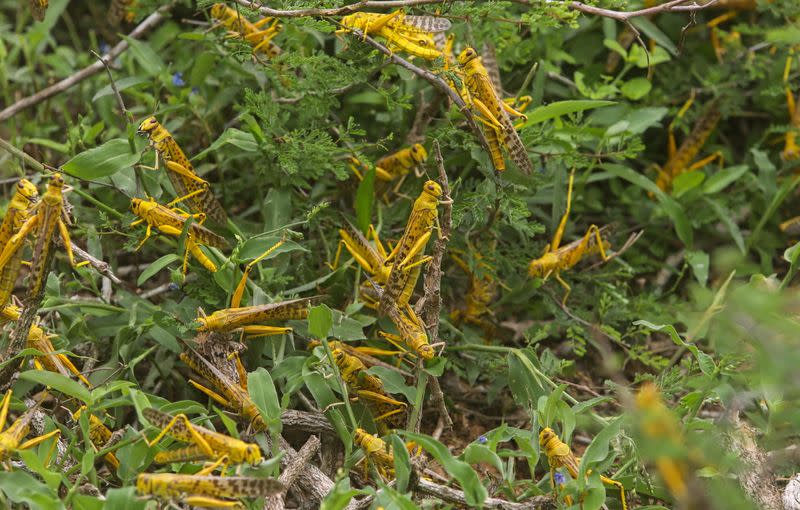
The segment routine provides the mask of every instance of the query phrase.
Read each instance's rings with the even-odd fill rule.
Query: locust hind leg
[[[622,483],[616,480],[611,479],[601,475],[600,477],[602,482],[608,485],[611,485],[615,487],[619,490],[622,510],[628,510],[625,489]]]
[[[554,277],[565,290],[565,293],[562,299],[561,303],[564,307],[571,292],[571,288],[567,282],[562,279],[559,272],[555,272]]]
[[[237,308],[240,306],[248,278],[251,270],[256,264],[268,256],[285,243],[285,239],[282,239],[276,243],[252,261],[247,265],[239,282],[233,294],[231,301],[231,308]]]
[[[0,430],[4,429],[7,417],[13,391],[11,388],[5,394],[1,403],[0,404]]]
[[[244,505],[238,501],[221,499],[207,496],[195,495],[191,495],[183,498],[182,501],[192,507],[205,508],[245,509]]]
[[[196,430],[191,422],[185,414],[178,414],[171,419],[168,423],[153,440],[147,443],[150,448],[154,446],[166,436],[171,429],[181,422],[195,442],[203,451],[208,456],[212,459],[215,455],[214,452],[208,443]]]
[[[554,252],[559,248],[570,212],[575,170],[573,169],[570,174],[568,184],[567,199],[565,211],[554,234],[553,239],[549,246],[549,251]],[[548,253],[547,248],[544,253]]]
[[[165,166],[171,171],[183,177],[187,178],[196,182],[204,188],[208,188],[210,187],[209,183],[200,177],[191,170],[176,162],[172,161],[165,161]]]
[[[293,329],[289,327],[261,326],[259,325],[253,325],[249,326],[244,326],[240,328],[248,340],[251,339],[267,336],[272,336],[292,333]]]
[[[55,436],[60,436],[61,430],[56,428],[55,430],[37,437],[31,439],[23,443],[16,448],[19,450],[25,450],[37,445]],[[45,459],[45,466],[49,465],[51,457],[57,446],[57,439],[51,447]]]
[[[193,380],[189,379],[189,384],[208,396],[219,404],[226,407],[231,408],[233,407],[228,399],[225,398],[212,390]]]

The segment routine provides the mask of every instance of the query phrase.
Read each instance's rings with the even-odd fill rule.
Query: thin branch
[[[121,111],[125,116],[129,122],[133,123],[133,116],[127,109],[124,103],[123,99],[117,86],[108,63],[105,59],[93,50],[91,52],[104,66],[109,77],[111,89],[114,93]]]
[[[307,468],[307,466],[320,447],[320,439],[316,436],[311,436],[304,445],[287,465],[281,474],[279,480],[282,484],[284,488],[281,493],[267,498],[264,505],[264,510],[280,510],[284,508],[284,500],[286,492],[294,483],[303,470]]]
[[[239,4],[247,8],[258,11],[265,16],[280,17],[337,16],[350,14],[367,9],[389,9],[424,5],[449,4],[454,0],[364,0],[340,7],[334,8],[317,8],[286,10],[275,9],[263,6],[260,2],[244,0],[236,0]],[[568,7],[581,12],[623,21],[636,17],[645,16],[662,12],[683,12],[700,10],[715,4],[719,0],[712,0],[704,4],[693,2],[689,5],[683,5],[691,0],[672,0],[664,4],[631,12],[616,11],[600,8],[575,1],[568,2]],[[512,0],[517,3],[528,6],[537,5],[542,2],[534,0]],[[484,0],[459,0],[465,3],[479,3]]]
[[[72,244],[72,249],[77,258],[82,261],[86,261],[99,273],[117,285],[121,286],[125,286],[124,282],[118,277],[114,273],[107,262],[98,259],[75,244]]]
[[[105,67],[104,62],[97,61],[66,78],[30,96],[21,99],[0,112],[0,122],[7,120],[22,110],[37,104],[51,97],[67,90],[88,78],[102,71]],[[161,7],[155,12],[146,18],[129,34],[129,38],[136,39],[165,19],[165,13],[172,7],[171,3]],[[129,48],[129,43],[123,39],[101,58],[106,61],[112,61]]]
[[[483,500],[483,508],[491,509],[510,510],[527,510],[550,509],[555,508],[552,498],[548,496],[535,496],[522,503],[518,503],[490,497]],[[467,505],[466,497],[462,491],[441,485],[436,484],[423,478],[420,478],[415,490],[419,492],[437,497],[445,501],[462,505]]]

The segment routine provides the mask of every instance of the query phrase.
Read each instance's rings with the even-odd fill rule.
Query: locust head
[[[418,143],[413,145],[410,149],[410,155],[412,159],[415,163],[419,164],[427,160],[428,154],[425,148],[420,144]]]
[[[221,21],[225,16],[226,12],[226,5],[223,3],[217,3],[212,6],[211,11],[211,16]]]
[[[440,185],[436,182],[432,180],[428,180],[424,185],[423,190],[424,193],[436,199],[437,199],[443,194],[442,189]]]
[[[260,464],[263,460],[260,449],[257,445],[250,444],[246,446],[244,454],[244,460],[248,463],[252,465]]]
[[[475,59],[478,58],[478,54],[475,49],[471,47],[467,47],[460,53],[458,57],[458,61],[460,65],[464,66]]]
[[[335,32],[336,34],[340,34],[348,32],[352,28],[364,30],[367,24],[369,18],[362,13],[359,12],[343,17],[340,23],[344,26]]]
[[[417,352],[422,359],[427,360],[432,360],[435,356],[435,352],[433,347],[429,343],[424,343],[418,347]]]
[[[137,134],[148,136],[157,129],[160,125],[154,116],[150,116],[141,122],[137,130]]]
[[[26,179],[21,179],[16,186],[16,195],[20,197],[28,202],[35,202],[38,197],[38,190],[35,185]]]
[[[558,440],[558,438],[554,431],[548,427],[546,427],[540,432],[539,439],[539,443],[541,448],[546,448],[549,443],[554,439]]]
[[[528,267],[528,276],[544,278],[552,272],[557,265],[558,261],[558,258],[556,254],[552,252],[548,252],[541,257],[532,261],[531,262]]]

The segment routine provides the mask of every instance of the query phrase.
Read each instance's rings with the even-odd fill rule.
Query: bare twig
[[[124,286],[124,282],[114,274],[107,262],[98,259],[73,243],[72,249],[77,258],[82,261],[86,261],[99,273],[110,280],[117,285]]]
[[[539,510],[556,508],[552,500],[549,496],[536,496],[523,503],[517,503],[495,498],[486,498],[483,502],[483,508],[491,509],[512,510]],[[467,505],[467,501],[463,492],[459,490],[437,484],[420,477],[415,489],[419,492],[437,497],[445,501],[462,505]]]
[[[37,104],[72,87],[103,70],[105,66],[103,61],[97,61],[66,78],[30,96],[24,98],[9,106],[0,112],[0,122],[7,120],[22,110]],[[165,13],[172,7],[171,3],[161,7],[141,22],[128,36],[135,40],[165,19]],[[116,45],[101,58],[106,61],[112,61],[127,49],[130,44],[124,39]]]
[[[755,430],[740,419],[739,411],[732,408],[728,414],[733,429],[727,436],[730,449],[742,463],[738,473],[740,483],[745,492],[758,507],[767,510],[783,510],[781,495],[774,482],[774,475],[768,462],[766,453],[758,446],[755,436]]]
[[[117,86],[110,68],[107,61],[101,56],[93,50],[90,52],[102,63],[106,70],[109,77],[111,89],[114,93],[121,111],[125,116],[129,123],[133,123],[133,116],[127,109],[124,103],[123,99]]]
[[[297,478],[320,448],[320,441],[317,436],[311,436],[293,459],[287,465],[281,474],[279,480],[282,484],[284,488],[281,493],[267,498],[264,506],[265,510],[280,510],[284,508],[284,500],[287,490],[293,485]]]

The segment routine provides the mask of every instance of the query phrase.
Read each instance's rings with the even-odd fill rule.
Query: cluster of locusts
[[[359,286],[359,300],[393,323],[396,333],[379,332],[396,350],[361,347],[338,341],[310,342],[309,348],[323,348],[350,394],[369,410],[380,434],[406,426],[409,405],[389,394],[381,379],[367,371],[372,360],[401,353],[424,363],[437,357],[437,347],[429,342],[427,327],[410,303],[424,269],[432,257],[425,252],[432,236],[438,233],[438,207],[451,201],[440,184],[430,179],[422,184],[401,236],[389,250],[371,225],[365,233],[345,220],[339,231],[341,238],[331,270],[338,269],[343,246],[368,277]],[[73,266],[86,265],[90,258],[76,265],[69,235],[69,208],[64,196],[65,184],[60,174],[53,173],[41,198],[35,185],[24,179],[18,182],[0,230],[0,317],[13,325],[9,349],[12,355],[27,347],[39,351],[32,361],[37,368],[75,378],[88,389],[92,386],[66,355],[55,352],[50,335],[35,323],[59,237]],[[505,153],[524,174],[534,169],[517,129],[523,126],[530,97],[504,97],[492,53],[466,47],[454,58],[454,37],[445,35],[451,21],[433,16],[413,16],[397,11],[386,14],[358,12],[342,18],[340,32],[383,39],[391,52],[404,52],[419,59],[444,62],[441,76],[463,100],[480,126],[493,167],[499,172],[506,170]],[[159,464],[202,461],[208,463],[196,474],[140,473],[135,488],[142,494],[208,507],[238,507],[240,498],[267,497],[286,490],[276,479],[226,475],[232,466],[262,463],[261,447],[196,424],[184,414],[172,415],[149,407],[142,414],[152,428],[160,431],[147,445],[154,448],[166,435],[185,446],[159,450],[154,459]],[[265,324],[307,318],[309,306],[320,297],[300,298],[263,305],[242,306],[251,269],[285,243],[281,240],[247,265],[232,295],[230,307],[196,317],[197,343],[186,347],[180,358],[199,378],[190,384],[239,417],[251,432],[267,431],[268,425],[248,393],[247,371],[239,357],[240,344],[227,341],[234,334],[248,338],[290,333],[292,328]],[[141,121],[138,130],[156,152],[156,169],[162,167],[172,183],[177,198],[163,205],[150,198],[132,198],[130,208],[147,230],[139,247],[156,231],[183,241],[183,273],[187,272],[190,256],[212,273],[219,269],[208,247],[226,249],[229,242],[204,224],[225,225],[230,220],[206,181],[200,177],[172,135],[153,116]],[[570,210],[574,172],[569,175],[566,210],[545,252],[528,264],[528,275],[545,279],[552,275],[566,290],[561,303],[566,303],[570,288],[560,275],[588,256],[599,255],[604,262],[613,257],[604,229],[592,224],[581,238],[562,246],[562,239]],[[677,148],[670,125],[668,161],[658,170],[657,186],[668,192],[675,177],[713,161],[715,154],[692,163],[722,115],[713,101],[683,144]],[[485,318],[499,286],[490,273],[490,260],[477,259],[477,269],[471,269],[464,253],[452,255],[456,264],[470,274],[470,286],[462,306],[451,313],[452,322],[477,325],[490,337],[493,324]],[[372,167],[352,156],[351,169],[360,180],[367,171],[375,171],[376,191],[387,195],[427,161],[428,153],[422,144],[414,144],[378,159]],[[216,3],[209,12],[218,23],[253,46],[254,57],[270,59],[282,52],[274,40],[282,28],[276,19],[266,18],[251,23],[235,9]],[[56,438],[60,429],[25,440],[46,393],[41,393],[36,403],[0,433],[0,459],[8,459],[16,452]],[[85,407],[70,409],[75,420],[83,421],[98,455],[113,470],[120,466],[113,447],[114,434],[104,423],[104,416],[87,413]],[[395,475],[392,449],[378,436],[358,427],[352,434],[379,476],[389,480]],[[549,427],[542,430],[539,443],[549,462],[554,490],[559,479],[554,470],[562,467],[577,478],[580,461]],[[11,298],[23,264],[26,238],[32,247],[27,292],[19,306]],[[640,395],[640,409],[657,414],[663,405],[650,389]],[[661,472],[671,492],[680,498],[679,466]],[[788,159],[800,156],[793,132],[789,132],[783,156]],[[800,126],[800,115],[791,91],[787,86],[787,100],[793,125]],[[5,424],[12,396],[10,389],[0,403],[0,427]],[[622,508],[627,509],[625,490],[620,482],[602,476],[601,481],[619,489]],[[5,365],[3,383],[7,385],[20,366]],[[133,2],[116,2],[120,20]],[[47,8],[47,2],[34,2],[38,12]],[[692,97],[677,116],[681,118],[692,103]],[[512,116],[523,120],[515,126]]]

